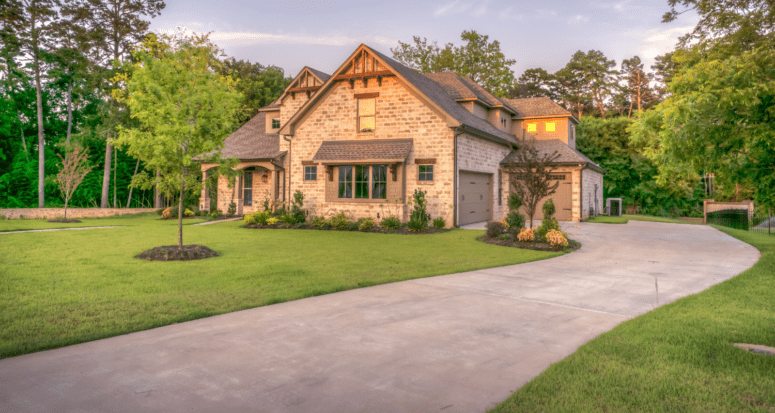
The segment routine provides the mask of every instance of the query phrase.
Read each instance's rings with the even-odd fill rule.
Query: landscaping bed
[[[75,219],[55,218],[57,219],[51,219],[47,220],[47,222],[52,223],[81,223],[82,221]]]
[[[521,242],[510,238],[490,237],[486,235],[481,235],[477,240],[491,245],[495,245],[540,251],[558,251],[571,252],[580,248],[581,244],[575,240],[568,239],[568,246],[563,248],[557,248],[546,242]]]
[[[412,230],[405,226],[394,229],[390,229],[379,226],[375,226],[369,229],[359,229],[358,221],[354,221],[352,227],[344,228],[322,227],[318,227],[307,224],[294,224],[292,225],[280,222],[273,224],[248,224],[243,226],[243,228],[254,229],[301,229],[308,230],[331,231],[360,232],[407,235],[437,234],[451,231],[448,229],[438,229],[433,227],[429,227],[423,230],[417,231]]]
[[[156,247],[145,251],[137,255],[136,258],[152,261],[186,261],[199,260],[219,256],[216,252],[205,246],[193,244],[194,245],[185,245],[181,248],[176,245]]]

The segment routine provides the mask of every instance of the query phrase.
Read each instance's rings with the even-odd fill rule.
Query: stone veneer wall
[[[561,117],[557,118],[537,119],[531,119],[519,120],[514,122],[512,132],[520,139],[524,130],[527,130],[527,123],[537,123],[537,132],[528,132],[537,140],[545,140],[558,139],[575,149],[575,141],[570,140],[571,132],[571,122],[569,118],[565,117]],[[546,122],[555,122],[555,132],[546,132]]]
[[[586,219],[590,217],[589,211],[591,206],[593,210],[596,208],[595,214],[602,214],[604,210],[603,189],[603,174],[588,168],[582,171],[582,204],[581,219]],[[597,206],[595,206],[595,184],[598,187],[596,199],[597,199]]]
[[[458,171],[465,171],[486,173],[492,175],[492,186],[493,190],[491,203],[492,207],[492,219],[497,221],[505,217],[507,210],[507,198],[509,192],[507,174],[501,177],[500,162],[510,153],[511,149],[505,145],[499,144],[491,141],[465,134],[458,135]],[[503,179],[501,182],[502,186],[500,206],[498,197],[499,179]]]
[[[153,208],[80,208],[68,208],[67,213],[68,218],[92,218],[151,212],[156,210]],[[16,209],[0,209],[0,214],[7,219],[45,219],[62,218],[64,215],[64,208],[20,208]]]
[[[381,87],[374,79],[370,79],[366,88],[360,80],[355,81],[353,90],[348,82],[340,82],[332,86],[325,97],[296,125],[290,156],[286,156],[285,167],[289,171],[286,181],[286,197],[299,190],[305,194],[305,208],[310,208],[314,214],[327,216],[346,211],[356,218],[363,217],[382,218],[387,212],[388,200],[368,202],[326,202],[325,191],[327,177],[324,165],[317,164],[317,181],[303,181],[303,161],[311,161],[323,141],[344,140],[398,139],[411,138],[414,143],[404,169],[405,194],[400,205],[391,202],[393,213],[406,222],[409,209],[405,203],[416,187],[425,191],[430,213],[433,217],[444,216],[449,227],[452,223],[453,188],[454,176],[452,131],[441,117],[416,97],[394,77],[383,78]],[[354,94],[379,92],[376,101],[376,131],[369,133],[356,133],[357,113],[357,101]],[[413,162],[417,158],[435,158],[434,182],[430,184],[418,182],[418,166]],[[289,150],[289,143],[281,138],[280,151]],[[402,184],[401,180],[394,183],[388,171],[388,185]]]

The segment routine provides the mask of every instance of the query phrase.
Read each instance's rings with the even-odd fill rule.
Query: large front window
[[[253,198],[252,194],[253,174],[254,173],[247,171],[244,172],[243,187],[243,200],[245,206],[252,206],[252,202]]]
[[[355,166],[338,166],[338,198],[373,199],[386,199],[387,195],[387,165],[357,165]]]

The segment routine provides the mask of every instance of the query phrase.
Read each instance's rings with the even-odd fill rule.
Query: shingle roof
[[[557,138],[551,140],[534,140],[535,144],[539,151],[539,156],[544,156],[557,151],[560,156],[554,161],[557,163],[576,163],[587,164],[593,169],[604,172],[602,168],[580,152],[572,148]],[[501,164],[507,164],[512,162],[517,151],[513,151],[501,161]]]
[[[507,132],[499,129],[494,126],[487,121],[476,116],[467,110],[458,103],[454,99],[441,84],[392,59],[373,49],[369,48],[371,52],[379,57],[397,73],[409,82],[422,93],[442,109],[456,120],[467,127],[480,131],[500,139],[505,143],[516,143],[516,138]]]
[[[564,116],[572,116],[571,112],[567,110],[549,98],[547,97],[537,97],[535,98],[509,99],[505,99],[510,105],[516,109],[521,117],[542,116],[549,116],[553,115]]]
[[[313,158],[314,161],[326,162],[345,161],[366,161],[403,162],[408,156],[413,144],[413,139],[375,139],[373,140],[324,141]]]
[[[328,74],[313,68],[307,66],[308,69],[324,83],[332,76]]]
[[[235,132],[225,139],[223,148],[220,155],[224,158],[230,158],[235,157],[241,159],[272,159],[284,153],[279,150],[279,135],[275,133],[266,133],[266,112],[260,112],[243,125]]]
[[[440,84],[453,99],[460,100],[470,100],[477,99],[492,107],[506,106],[510,111],[517,112],[505,101],[495,96],[471,79],[466,77],[462,77],[450,71],[445,72],[429,73],[423,75]]]

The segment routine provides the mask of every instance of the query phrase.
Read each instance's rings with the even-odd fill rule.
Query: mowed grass
[[[677,219],[639,215],[630,215],[624,214],[620,217],[600,215],[590,218],[584,222],[597,223],[620,224],[626,224],[629,220],[638,221],[660,222],[686,224],[694,224],[694,223]]]
[[[156,246],[176,244],[177,221],[159,221],[155,215],[118,218],[125,227],[108,229],[11,234],[0,235],[0,358],[98,339],[228,312],[377,284],[525,262],[553,257],[563,253],[532,251],[490,245],[474,240],[485,231],[457,230],[431,235],[397,235],[351,232],[300,230],[254,230],[241,228],[241,221],[184,227],[184,243],[205,245],[220,253],[218,258],[187,262],[151,262],[133,258],[136,254]]]
[[[758,248],[762,254],[760,260],[750,269],[701,293],[681,299],[624,323],[579,348],[574,354],[554,364],[490,412],[775,412],[775,357],[751,353],[734,347],[731,343],[745,343],[775,346],[775,238],[713,225],[718,229]]]
[[[54,229],[107,226],[134,226],[146,224],[148,220],[157,220],[161,217],[154,213],[141,213],[139,214],[130,214],[119,216],[96,218],[77,218],[82,222],[78,223],[55,223],[49,222],[45,219],[0,219],[0,232],[48,229]],[[184,225],[190,225],[195,223],[204,222],[204,218],[193,217],[184,219]],[[178,220],[172,220],[176,225]],[[138,218],[148,218],[144,220]],[[162,222],[171,222],[167,220]]]

